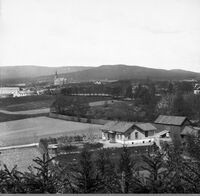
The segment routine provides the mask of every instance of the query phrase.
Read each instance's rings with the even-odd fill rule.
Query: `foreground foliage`
[[[0,171],[0,192],[3,193],[200,193],[200,160],[199,156],[200,148],[200,138],[190,136],[186,145],[183,153],[183,149],[176,145],[167,145],[160,149],[155,145],[152,146],[146,154],[140,156],[141,160],[140,164],[127,147],[120,148],[120,157],[116,160],[110,159],[110,149],[102,149],[98,150],[88,149],[87,145],[79,155],[79,158],[76,163],[71,164],[66,162],[66,167],[62,166],[55,162],[54,158],[50,158],[48,154],[44,154],[42,158],[37,158],[33,160],[36,166],[32,167],[31,166],[27,172],[19,172],[15,166],[11,171],[5,166]],[[185,154],[188,158],[188,161],[181,155]],[[95,153],[95,160],[93,154],[93,153]]]

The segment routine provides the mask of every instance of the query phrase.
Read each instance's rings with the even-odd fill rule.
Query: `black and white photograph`
[[[0,0],[0,194],[147,194],[200,194],[200,0]]]

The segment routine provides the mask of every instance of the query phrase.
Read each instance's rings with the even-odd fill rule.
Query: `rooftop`
[[[158,118],[153,122],[157,124],[173,125],[180,126],[184,123],[187,118],[188,117],[180,116],[171,116],[159,115]]]
[[[117,121],[111,121],[107,123],[102,127],[102,131],[103,130],[114,132],[117,132],[124,133],[134,126],[135,126],[144,131],[147,131],[156,130],[156,127],[154,126],[150,123],[146,123],[138,122],[140,123],[133,122]]]
[[[200,132],[200,128],[199,127],[195,127],[188,126],[184,127],[183,132],[182,130],[181,135],[193,135],[198,136],[196,135]]]
[[[158,129],[150,123],[136,123],[136,126],[142,130],[145,131],[150,131]]]
[[[107,123],[102,127],[102,130],[112,131],[115,132],[119,132],[124,133],[132,127],[135,123],[133,122],[117,121],[111,121]]]

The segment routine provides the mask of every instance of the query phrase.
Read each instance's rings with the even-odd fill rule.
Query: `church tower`
[[[54,78],[54,85],[57,85],[58,81],[58,75],[56,70]]]
[[[58,77],[57,70],[55,73],[54,79],[57,79]]]

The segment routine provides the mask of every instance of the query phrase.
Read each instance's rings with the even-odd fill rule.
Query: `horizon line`
[[[143,65],[133,65],[127,64],[120,63],[116,64],[104,64],[91,66],[85,65],[51,65],[53,66],[47,65],[38,65],[40,64],[35,65],[31,64],[15,65],[0,65],[0,69],[2,67],[20,67],[27,66],[42,67],[53,68],[70,67],[90,67],[92,68],[104,66],[116,66],[120,65],[125,66],[133,66],[147,68],[154,69],[158,69],[159,71],[159,69],[171,71],[171,70],[175,70],[186,71],[200,73],[200,72],[196,71],[194,71],[182,68],[173,69],[161,68],[157,68],[149,66]]]

